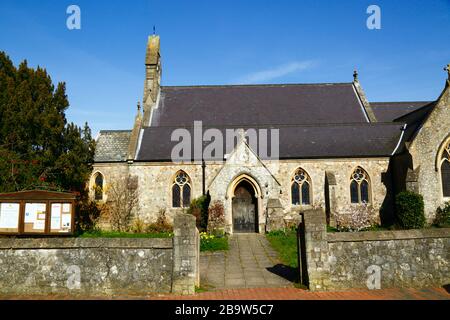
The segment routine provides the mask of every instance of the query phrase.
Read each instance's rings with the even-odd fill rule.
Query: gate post
[[[200,254],[199,241],[199,233],[196,227],[196,220],[194,216],[189,214],[176,214],[174,218],[173,254],[173,268],[172,291],[173,293],[182,294],[195,294],[195,285],[199,286],[199,258]]]
[[[325,213],[319,209],[314,209],[310,210],[306,210],[302,215],[302,220],[304,231],[302,233],[304,237],[304,247],[301,254],[305,256],[302,264],[304,272],[307,272],[308,286],[311,291],[320,291],[327,290],[330,282],[329,277],[330,268],[328,260],[328,248],[326,224],[326,220]]]

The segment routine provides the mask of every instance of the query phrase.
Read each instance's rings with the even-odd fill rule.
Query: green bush
[[[188,214],[192,214],[196,217],[196,221],[197,227],[200,231],[204,231],[207,229],[208,219],[208,209],[210,202],[210,198],[207,194],[196,199],[192,200],[189,208],[187,212]]]
[[[436,216],[434,222],[435,225],[440,226],[446,226],[446,227],[450,226],[450,201],[449,201],[444,204],[444,207],[439,207],[436,212]]]
[[[77,234],[80,234],[84,232],[91,231],[95,231],[98,229],[97,225],[101,215],[101,210],[95,202],[88,199],[84,199],[77,203],[76,209],[75,222],[75,229]]]
[[[403,191],[396,196],[396,210],[397,214],[398,222],[402,228],[407,229],[411,229],[424,228],[426,221],[424,213],[424,202],[422,196],[413,192],[407,191]]]

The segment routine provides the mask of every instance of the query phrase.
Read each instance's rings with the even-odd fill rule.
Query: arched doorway
[[[258,199],[256,198],[254,186],[248,181],[246,179],[242,179],[236,186],[234,190],[234,195],[232,201],[233,232],[237,233],[241,233],[258,232]]]

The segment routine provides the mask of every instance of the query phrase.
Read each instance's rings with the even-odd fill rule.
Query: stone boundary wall
[[[0,238],[0,295],[46,295],[51,294],[100,296],[105,295],[149,295],[155,293],[166,293],[189,294],[195,292],[195,286],[199,284],[199,238],[195,223],[195,217],[186,215],[176,215],[174,223],[174,238],[168,238],[46,238],[33,239],[13,238]]]
[[[348,233],[327,233],[324,213],[320,210],[312,210],[304,213],[306,252],[309,284],[310,290],[316,291],[327,290],[340,290],[356,288],[379,289],[394,287],[413,287],[442,286],[450,283],[450,229],[443,228],[415,230],[383,231],[377,231]]]

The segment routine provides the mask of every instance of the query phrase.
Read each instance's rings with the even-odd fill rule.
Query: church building
[[[102,130],[98,136],[93,173],[89,183],[92,197],[101,202],[108,202],[108,185],[121,182],[128,176],[136,177],[138,197],[135,215],[149,222],[155,221],[159,211],[165,209],[170,218],[177,212],[184,212],[192,200],[208,192],[212,202],[220,201],[224,206],[226,232],[265,232],[283,227],[290,221],[295,221],[303,209],[320,208],[331,226],[335,225],[340,216],[367,210],[378,223],[391,221],[395,213],[394,198],[401,190],[411,190],[423,196],[427,221],[432,223],[438,207],[450,200],[450,64],[446,69],[448,76],[441,94],[435,101],[393,102],[369,102],[355,71],[351,82],[334,83],[242,85],[161,86],[162,71],[159,36],[149,36],[146,55],[143,105],[138,107],[133,129],[127,130]],[[191,147],[184,149],[181,159],[174,159],[181,142]],[[204,151],[213,144],[224,146],[209,153]],[[183,135],[191,138],[188,142],[180,140]],[[230,140],[229,132],[236,133]],[[233,142],[225,146],[225,141]]]

